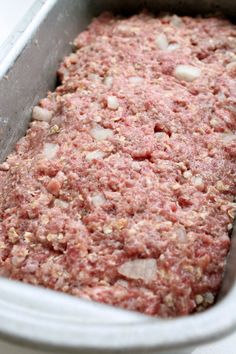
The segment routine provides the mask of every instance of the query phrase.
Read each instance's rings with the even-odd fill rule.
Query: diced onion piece
[[[68,59],[70,63],[75,64],[77,63],[78,58],[76,54],[77,53],[73,53],[69,55]]]
[[[131,163],[131,167],[136,171],[139,172],[141,169],[142,168],[139,162],[135,161]]]
[[[168,45],[167,51],[169,51],[170,52],[180,48],[180,45],[177,43],[172,43]]]
[[[220,125],[218,124],[220,123],[216,118],[212,118],[210,121],[211,128],[212,127],[214,128]]]
[[[184,243],[187,242],[188,238],[187,237],[186,231],[184,227],[183,228],[179,227],[179,228],[175,230],[175,233],[177,237],[177,239],[180,243]]]
[[[91,72],[88,76],[88,79],[94,82],[99,82],[100,80],[100,76],[96,74],[92,73]]]
[[[102,159],[104,157],[105,153],[101,151],[97,150],[90,152],[86,154],[86,160],[91,161],[91,160]]]
[[[129,80],[130,83],[134,85],[139,84],[141,84],[143,82],[143,78],[142,77],[134,76],[135,77],[130,77]]]
[[[124,33],[129,32],[130,28],[128,25],[122,23],[118,25],[117,28],[118,31],[123,33],[124,31]]]
[[[4,163],[0,164],[0,170],[3,171],[8,171],[10,167],[10,165],[6,162],[2,162]]]
[[[222,139],[223,143],[228,144],[228,143],[232,143],[232,142],[236,141],[236,134],[230,133],[223,133],[222,135]]]
[[[49,143],[45,143],[44,145],[43,152],[46,158],[50,160],[51,159],[53,159],[56,155],[59,149],[59,148],[58,144]]]
[[[202,177],[198,176],[193,176],[191,180],[194,186],[201,190],[204,188],[204,183]]]
[[[113,232],[112,227],[106,225],[106,226],[103,227],[103,233],[106,235],[112,234],[112,230]]]
[[[107,76],[106,78],[105,76],[104,83],[105,85],[110,88],[113,84],[113,77],[111,76]]]
[[[107,100],[107,104],[108,108],[112,109],[113,110],[117,110],[119,107],[119,102],[116,96],[108,96]]]
[[[117,28],[118,31],[125,35],[130,35],[130,33],[134,33],[136,34],[140,32],[142,30],[138,27],[133,26],[131,27],[130,25],[123,23],[122,23],[118,25]]]
[[[156,138],[161,139],[166,138],[164,139],[168,138],[167,139],[169,138],[168,134],[167,134],[164,132],[156,132],[155,135]]]
[[[102,118],[99,116],[95,116],[94,119],[95,122],[98,123],[102,121]]]
[[[157,268],[156,260],[152,258],[148,259],[138,259],[130,261],[128,261],[124,263],[118,268],[118,272],[122,275],[128,278],[133,279],[141,279],[146,281],[147,282],[154,280],[156,278]]]
[[[69,205],[69,203],[60,199],[55,199],[54,203],[54,207],[55,206],[62,208],[67,208]]]
[[[99,207],[103,205],[106,201],[105,196],[104,198],[103,194],[99,193],[95,194],[91,197],[91,200],[95,207]]]
[[[113,136],[113,131],[110,129],[106,129],[98,125],[96,126],[90,130],[90,133],[92,137],[98,141],[101,141]]]
[[[220,91],[217,96],[219,101],[223,102],[226,98],[226,97],[224,93],[225,92],[222,92]]]
[[[183,175],[184,178],[187,179],[191,177],[192,177],[192,172],[189,170],[188,170],[184,172]]]
[[[176,27],[180,27],[182,24],[182,20],[179,16],[175,15],[174,14],[171,18],[171,24]]]
[[[49,122],[51,120],[52,116],[53,115],[51,111],[48,110],[38,106],[36,106],[33,108],[32,115],[32,119],[35,120]]]
[[[156,37],[155,42],[159,49],[164,50],[166,50],[168,47],[168,41],[166,35],[163,33],[160,34]]]
[[[189,82],[191,82],[195,80],[200,77],[201,74],[201,70],[199,68],[189,65],[179,65],[175,68],[174,73],[174,75],[177,79]]]

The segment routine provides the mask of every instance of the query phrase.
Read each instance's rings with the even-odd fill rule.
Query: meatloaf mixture
[[[87,30],[75,39],[76,52],[66,57],[59,69],[61,84],[33,109],[33,119],[25,137],[18,142],[15,150],[0,166],[0,275],[42,286],[89,299],[152,315],[166,317],[184,315],[202,310],[213,304],[221,283],[228,250],[235,208],[236,134],[236,27],[225,19],[214,17],[202,18],[181,17],[168,15],[155,17],[145,12],[130,18],[116,18],[106,13],[94,20]]]

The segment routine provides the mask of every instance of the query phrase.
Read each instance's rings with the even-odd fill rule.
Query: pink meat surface
[[[219,290],[230,244],[229,232],[231,228],[235,210],[236,134],[236,27],[227,20],[219,18],[196,18],[171,16],[157,17],[142,13],[127,19],[117,19],[106,13],[93,21],[89,28],[76,38],[77,51],[66,58],[58,69],[62,84],[33,110],[33,119],[25,137],[18,142],[16,149],[0,167],[0,274],[7,277],[69,293],[81,297],[152,315],[167,317],[183,315],[202,310],[213,304],[215,296]]]

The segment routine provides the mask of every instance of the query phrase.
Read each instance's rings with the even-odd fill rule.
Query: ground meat
[[[167,317],[184,315],[205,309],[212,304],[220,286],[230,242],[229,235],[234,215],[236,136],[236,27],[226,20],[218,18],[197,18],[170,16],[156,17],[143,13],[127,19],[118,19],[108,14],[104,14],[92,22],[88,29],[76,38],[77,51],[65,58],[59,69],[61,85],[34,108],[32,121],[25,137],[18,142],[16,149],[0,167],[0,275],[61,291],[81,297],[152,315]]]

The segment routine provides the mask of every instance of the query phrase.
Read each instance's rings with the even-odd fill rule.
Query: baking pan
[[[89,353],[134,353],[179,354],[190,353],[195,346],[218,339],[234,330],[236,326],[236,239],[234,227],[232,238],[232,242],[221,292],[215,306],[201,313],[174,319],[159,319],[76,298],[68,295],[6,279],[0,278],[0,337],[22,344],[42,348],[65,354],[72,352],[84,354]],[[0,161],[4,159],[13,148],[17,140],[25,134],[30,118],[32,108],[48,90],[53,90],[56,84],[56,68],[64,56],[71,51],[70,41],[87,26],[92,17],[106,10],[127,15],[136,12],[145,7],[154,12],[167,11],[183,14],[199,14],[220,11],[236,19],[236,2],[231,0],[189,0],[185,1],[177,0],[142,1],[134,0],[119,1],[111,0],[47,0],[45,1],[36,1],[21,25],[20,30],[16,32],[0,50]]]

